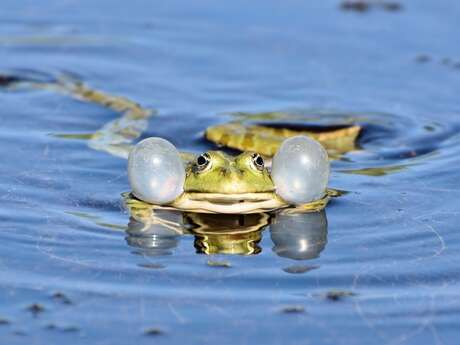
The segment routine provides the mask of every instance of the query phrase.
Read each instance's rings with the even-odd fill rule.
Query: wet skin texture
[[[264,161],[262,157],[256,153],[252,152],[245,152],[235,157],[232,157],[220,151],[210,151],[197,158],[195,162],[189,165],[186,170],[187,172],[184,191],[189,192],[220,193],[226,194],[243,193],[274,192],[274,186],[268,171],[264,166]]]

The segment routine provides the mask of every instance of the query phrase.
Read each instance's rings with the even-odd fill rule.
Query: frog
[[[265,165],[264,159],[258,152],[246,151],[236,156],[231,156],[221,151],[208,151],[185,163],[185,169],[179,153],[171,143],[161,138],[147,138],[137,144],[129,154],[128,163],[128,174],[133,196],[150,204],[198,213],[247,214],[273,211],[295,205],[300,210],[308,210],[314,201],[324,206],[329,199],[326,186],[329,173],[329,163],[325,149],[317,142],[302,136],[296,136],[285,141],[273,158],[270,171]]]
[[[174,200],[173,205],[178,208],[200,211],[206,210],[221,213],[247,213],[250,211],[261,212],[281,207],[283,201],[275,194],[275,187],[268,171],[264,166],[263,158],[258,153],[247,151],[235,156],[228,155],[221,151],[208,151],[186,166],[186,176],[184,186],[184,192],[178,199]]]
[[[246,214],[276,211],[282,209],[290,209],[294,212],[313,212],[325,208],[331,196],[338,194],[327,187],[329,168],[328,152],[333,158],[352,148],[361,128],[356,125],[320,132],[279,128],[233,122],[209,127],[205,130],[205,137],[220,148],[224,146],[243,151],[234,157],[221,150],[213,150],[199,154],[178,151],[171,143],[161,138],[147,138],[134,145],[134,141],[147,129],[149,119],[157,112],[146,108],[127,98],[114,95],[91,88],[72,75],[61,75],[55,78],[42,80],[17,76],[2,76],[2,86],[11,89],[31,88],[62,93],[82,101],[100,105],[121,114],[119,118],[111,121],[95,132],[87,136],[89,147],[128,159],[128,177],[133,192],[123,195],[125,203],[136,202],[146,202],[158,209],[168,209],[200,213]],[[312,167],[321,171],[312,173]],[[306,151],[298,153],[300,147]],[[314,189],[313,194],[307,189]]]

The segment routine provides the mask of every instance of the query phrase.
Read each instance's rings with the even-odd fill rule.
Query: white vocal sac
[[[296,204],[301,204],[306,203],[320,199],[325,195],[328,183],[330,166],[327,152],[320,143],[306,136],[296,136],[287,139],[283,142],[273,159],[271,175],[276,188],[276,193],[289,203]]]
[[[178,150],[168,141],[164,139],[156,137],[152,137],[143,140],[137,144],[129,154],[128,163],[128,178],[133,194],[138,198],[144,201],[155,204],[167,204],[173,201],[183,193],[183,189],[185,178],[185,172],[184,165],[180,157]]]

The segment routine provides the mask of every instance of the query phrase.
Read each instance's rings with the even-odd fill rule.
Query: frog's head
[[[226,213],[254,213],[268,211],[294,205],[302,205],[325,197],[329,170],[327,154],[320,144],[309,138],[300,136],[286,139],[274,156],[271,171],[266,168],[262,156],[253,152],[245,152],[235,157],[231,157],[220,151],[210,151],[200,155],[196,159],[183,161],[177,149],[169,142],[160,138],[148,138],[136,145],[129,155],[128,174],[133,193],[137,198],[150,203],[193,212]]]
[[[267,192],[274,192],[274,185],[267,169],[264,165],[264,160],[259,154],[252,152],[245,152],[235,157],[231,157],[220,151],[209,151],[197,157],[195,161],[191,163],[187,166],[184,187],[185,192],[205,193],[236,194]]]

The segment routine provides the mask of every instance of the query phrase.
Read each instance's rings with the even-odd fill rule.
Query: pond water
[[[156,111],[142,137],[162,136],[182,150],[200,152],[215,146],[201,138],[205,128],[241,116],[276,111],[285,114],[283,121],[317,123],[359,123],[364,127],[359,149],[332,163],[331,187],[349,192],[331,202],[324,212],[272,220],[252,218],[242,220],[254,230],[224,237],[196,232],[180,236],[164,228],[150,235],[138,233],[145,225],[132,218],[123,206],[121,193],[129,191],[125,160],[88,147],[85,138],[119,115],[112,111],[45,90],[0,90],[0,200],[0,344],[66,343],[70,344],[189,343],[244,344],[258,342],[268,344],[456,344],[460,322],[460,243],[459,222],[460,110],[458,92],[460,88],[459,3],[452,1],[406,1],[400,11],[390,11],[378,6],[363,12],[341,10],[337,1],[235,1],[218,4],[214,1],[160,2],[140,1],[3,1],[0,16],[0,74],[34,74],[44,78],[64,72],[75,74],[90,86],[130,98]],[[241,227],[242,219],[229,219],[225,229]],[[225,248],[253,255],[224,255]],[[171,220],[184,220],[182,214],[169,214]],[[204,221],[187,218],[186,222],[199,223]]]

